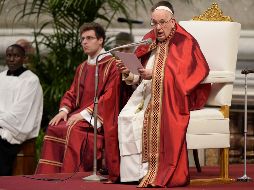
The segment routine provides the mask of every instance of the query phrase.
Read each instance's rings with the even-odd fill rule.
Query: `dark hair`
[[[116,45],[123,45],[127,43],[131,43],[134,42],[134,38],[132,34],[125,32],[121,32],[117,34],[115,38],[115,41]]]
[[[11,47],[18,49],[22,56],[25,56],[26,54],[25,49],[21,46],[17,44],[13,44],[9,46],[8,47],[7,49]]]
[[[169,8],[173,13],[174,15],[174,11],[173,7],[171,3],[167,1],[161,1],[153,5],[152,9],[151,7],[151,12],[153,12],[157,7],[161,6],[165,6]]]
[[[83,32],[90,30],[94,30],[96,35],[97,39],[102,38],[103,38],[103,44],[104,46],[105,39],[106,37],[104,28],[99,24],[94,22],[89,22],[91,23],[86,23],[82,24],[82,25],[79,30],[80,34],[80,36],[81,36]]]

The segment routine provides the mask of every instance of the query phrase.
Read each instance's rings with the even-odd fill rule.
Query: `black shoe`
[[[101,170],[100,168],[98,172],[102,175],[108,175],[109,173],[108,174],[108,169],[106,168],[101,168]]]

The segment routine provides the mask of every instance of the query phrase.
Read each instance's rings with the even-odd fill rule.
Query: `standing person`
[[[136,87],[136,85],[128,85],[124,82],[120,82],[122,83],[119,83],[120,87],[119,86],[120,94],[119,96],[121,97],[119,101],[120,106],[120,110],[124,107],[132,94]],[[130,33],[124,32],[120,32],[116,35],[115,40],[115,46],[118,47],[123,45],[130,44],[134,42],[134,36]],[[131,53],[134,51],[134,47],[127,47],[117,50],[119,51],[127,53]],[[125,80],[123,77],[121,80]]]
[[[20,38],[22,39],[17,40],[16,43],[17,44],[24,48],[26,53],[26,64],[28,64],[28,68],[32,67],[32,61],[34,60],[32,60],[35,53],[35,49],[32,45],[32,42],[31,42],[26,39]]]
[[[74,78],[73,82],[69,90],[63,95],[60,105],[59,112],[50,122],[44,140],[41,159],[39,161],[36,173],[59,173],[61,172],[68,173],[76,171],[91,171],[93,168],[93,113],[95,89],[94,87],[95,81],[95,72],[97,56],[105,51],[103,47],[105,40],[105,32],[101,25],[92,22],[83,24],[80,29],[80,33],[81,43],[84,53],[88,55],[88,59],[78,66]],[[103,145],[105,139],[105,154],[106,164],[109,170],[109,180],[113,182],[117,180],[119,176],[119,154],[117,136],[117,118],[119,111],[118,105],[112,103],[116,97],[115,89],[113,84],[118,76],[118,72],[116,68],[115,59],[109,54],[104,54],[98,57],[99,80],[97,92],[98,94],[98,119],[97,126],[98,130],[97,141],[97,161],[101,161]],[[85,143],[81,151],[82,142]]]
[[[25,50],[20,45],[14,44],[6,48],[6,63],[9,69],[0,73],[0,175],[12,175],[13,166],[16,156],[20,149],[21,145],[25,140],[37,137],[39,132],[42,115],[43,103],[43,95],[41,86],[38,78],[35,74],[23,67],[26,59]]]
[[[116,35],[115,40],[115,47],[117,47],[123,45],[129,44],[134,42],[134,36],[130,33],[124,32],[120,32]],[[123,48],[118,51],[126,52],[127,53],[132,52],[134,51],[134,47],[125,47],[127,48]]]
[[[32,55],[35,53],[35,48],[33,47],[31,42],[26,39],[20,38],[22,39],[18,39],[15,44],[17,44],[24,48],[27,56]]]
[[[139,187],[164,187],[183,186],[189,184],[188,155],[187,157],[186,134],[187,128],[190,116],[190,110],[198,109],[204,106],[210,91],[210,84],[199,84],[205,79],[209,72],[209,68],[197,42],[192,36],[176,23],[174,16],[174,11],[172,5],[167,1],[161,1],[154,5],[151,10],[151,22],[152,30],[144,36],[144,40],[150,38],[154,41],[151,45],[143,45],[138,47],[135,53],[145,67],[144,69],[139,69],[139,75],[133,75],[121,62],[117,65],[124,77],[127,84],[131,84],[141,82],[121,112],[118,119],[118,129],[120,154],[121,158],[120,173],[121,182],[136,181],[140,181]]]

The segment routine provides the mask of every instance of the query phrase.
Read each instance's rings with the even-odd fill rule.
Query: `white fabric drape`
[[[120,174],[121,182],[137,181],[143,177],[147,173],[148,167],[148,163],[142,163],[142,134],[144,115],[146,109],[151,97],[151,84],[152,80],[143,80],[134,92],[129,100],[119,115],[118,120],[118,133],[120,153],[121,158],[120,167]],[[152,69],[154,64],[155,57],[155,53],[153,52],[148,61],[146,68],[148,69]],[[143,108],[139,111],[137,111],[139,106],[144,100]]]

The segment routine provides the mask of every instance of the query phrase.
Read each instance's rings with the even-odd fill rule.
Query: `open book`
[[[123,52],[115,51],[114,50],[113,55],[116,57],[121,60],[126,67],[130,70],[130,72],[136,75],[139,75],[138,69],[143,68],[144,68],[139,60],[134,53],[129,53]]]

